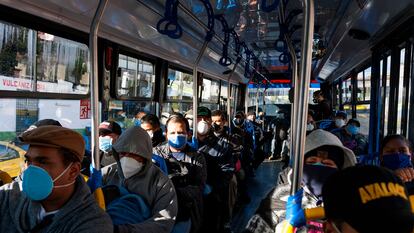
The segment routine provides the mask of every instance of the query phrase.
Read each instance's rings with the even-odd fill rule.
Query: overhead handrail
[[[215,33],[214,32],[214,14],[213,9],[209,1],[207,0],[200,0],[204,5],[206,9],[208,18],[208,28],[206,34],[205,39],[197,57],[194,64],[193,71],[193,119],[194,117],[193,124],[193,141],[196,140],[197,131],[198,99],[198,66],[201,59],[208,45],[208,44],[212,39]]]
[[[208,26],[206,25],[187,8],[186,6],[179,2],[178,4],[178,8],[181,10],[188,16],[193,20],[202,28],[207,31],[209,30]],[[215,39],[223,44],[225,43],[224,41],[221,37],[216,34],[213,35],[213,36]],[[242,58],[242,62],[244,60],[245,62],[245,59]],[[259,76],[264,76],[261,74],[259,74]],[[246,47],[247,49],[247,46]]]
[[[177,9],[179,2],[179,0],[167,0],[165,5],[165,9],[164,16],[161,20],[159,20],[156,27],[157,27],[157,31],[162,34],[169,36],[170,38],[177,39],[181,37],[183,32],[182,28],[178,22],[178,14]],[[164,28],[161,27],[164,26]]]
[[[219,64],[223,66],[228,66],[232,64],[232,60],[228,55],[228,49],[230,38],[230,31],[226,19],[225,19],[223,14],[218,14],[220,15],[215,15],[215,19],[216,19],[221,22],[222,26],[222,31],[224,34],[224,42],[222,49],[222,56],[219,61]]]

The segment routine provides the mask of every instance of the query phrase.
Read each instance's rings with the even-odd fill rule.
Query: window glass
[[[388,131],[388,120],[389,104],[390,86],[390,70],[391,60],[391,56],[388,56],[386,65],[387,65],[386,71],[386,75],[385,92],[385,97],[384,116],[384,126],[383,124],[384,130],[384,135],[387,135]]]
[[[192,100],[193,96],[193,78],[192,74],[186,73],[176,70],[169,68],[168,76],[167,91],[167,99],[170,100]]]
[[[20,26],[0,21],[0,90],[15,91],[32,91],[53,93],[76,94],[87,94],[89,89],[88,48],[86,45],[43,32],[33,30]]]
[[[343,106],[344,108],[344,110],[347,114],[348,115],[348,119],[351,119],[352,117],[352,106],[348,104]]]
[[[155,113],[155,104],[152,102],[134,101],[130,100],[126,101],[118,100],[110,100],[109,102],[108,111],[104,117],[105,120],[111,120],[115,121],[124,129],[134,126],[134,119],[136,115],[140,112],[151,113]]]
[[[400,51],[400,62],[399,81],[399,85],[397,93],[398,98],[397,111],[397,127],[396,132],[397,134],[401,134],[401,125],[402,111],[403,103],[404,83],[404,70],[405,48]]]
[[[349,79],[343,81],[342,84],[342,88],[343,92],[342,93],[343,103],[350,103],[351,101],[352,93],[351,78],[347,78]]]
[[[362,71],[357,74],[357,101],[363,101],[364,99],[364,72]]]
[[[227,109],[227,102],[228,92],[227,94],[228,88],[228,83],[223,81],[221,81],[220,98],[220,110],[226,111]]]
[[[368,135],[369,133],[369,122],[370,106],[369,104],[365,104],[363,105],[357,105],[356,108],[356,116],[361,125],[360,129],[360,133],[364,135]]]
[[[163,103],[161,107],[161,109],[162,115],[169,116],[169,114],[178,113],[184,114],[191,109],[192,109],[192,103],[172,102],[170,103]]]
[[[119,57],[119,62],[120,76],[116,79],[117,91],[117,95],[123,97],[133,97],[152,98],[153,92],[155,85],[155,73],[154,64],[148,62],[124,55],[120,54]]]
[[[218,101],[219,91],[220,85],[219,81],[212,80],[208,79],[203,79],[202,98],[202,102],[217,103]]]
[[[371,86],[371,67],[370,67],[364,70],[364,99],[365,101],[369,101],[370,100]]]

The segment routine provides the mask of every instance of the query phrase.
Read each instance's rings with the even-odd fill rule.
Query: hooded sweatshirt
[[[79,176],[76,181],[75,186],[75,190],[71,198],[54,216],[51,223],[40,232],[44,233],[113,233],[112,220],[103,210],[99,208],[89,189],[82,178]],[[14,233],[15,232],[28,232],[32,229],[39,223],[38,217],[42,208],[40,203],[28,199],[25,194],[21,192],[21,181],[16,181],[0,187],[0,232]]]
[[[277,186],[269,192],[265,199],[263,199],[255,215],[250,219],[245,232],[275,232],[275,226],[285,219],[286,207],[286,203],[290,193],[292,170],[291,168],[287,168],[279,174],[279,177]],[[344,160],[343,165],[338,169],[342,169],[356,165],[356,160],[355,156],[351,150],[342,145],[341,141],[334,135],[324,130],[319,129],[314,131],[306,137],[305,150],[305,154],[313,150],[322,146],[329,145],[338,147],[344,151]],[[302,208],[312,208],[317,206],[318,199],[305,188],[302,201]],[[296,231],[300,233],[304,231]]]
[[[113,185],[122,186],[132,193],[137,194],[144,199],[151,209],[151,217],[143,222],[136,224],[119,225],[118,229],[120,233],[135,232],[158,233],[170,233],[174,225],[177,212],[177,199],[175,190],[171,181],[160,169],[153,164],[151,159],[152,155],[152,142],[147,132],[141,128],[136,126],[128,129],[124,132],[112,147],[118,152],[127,152],[139,155],[146,159],[145,164],[142,170],[124,181],[121,175],[121,171],[116,163],[108,166],[102,169],[103,181],[104,185]]]

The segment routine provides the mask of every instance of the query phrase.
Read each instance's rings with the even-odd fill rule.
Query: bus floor
[[[253,216],[261,201],[276,184],[278,177],[278,175],[282,168],[283,163],[270,160],[269,161],[265,160],[258,168],[256,171],[256,177],[250,177],[247,181],[248,191],[247,191],[251,199],[250,203],[243,206],[234,214],[231,224],[231,228],[234,233],[239,233],[243,231],[249,220]]]

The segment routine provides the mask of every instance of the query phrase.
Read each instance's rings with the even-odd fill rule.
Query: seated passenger
[[[143,128],[149,135],[152,141],[152,146],[155,147],[165,142],[165,138],[162,131],[160,127],[160,122],[157,116],[156,116],[152,114],[148,114],[141,118],[141,128]]]
[[[337,171],[356,164],[356,158],[352,151],[342,145],[338,138],[326,131],[319,129],[307,135],[305,147],[304,164],[302,181],[303,189],[303,195],[302,204],[304,208],[316,207],[322,205],[322,185],[328,177]],[[289,168],[282,173],[286,175],[279,178],[278,184],[267,196],[261,203],[255,215],[250,220],[246,228],[246,232],[275,232],[275,226],[279,233],[280,223],[285,220],[286,208],[286,202],[290,193],[292,170]],[[323,232],[321,222],[310,222],[308,228],[316,230],[318,232]]]
[[[400,135],[388,135],[383,139],[380,152],[380,162],[381,166],[385,167],[393,171],[406,185],[410,194],[414,194],[414,171],[412,161],[412,150],[411,143],[404,136]]]
[[[365,136],[359,133],[360,129],[360,123],[358,120],[354,119],[350,119],[346,125],[347,126],[343,127],[338,131],[334,133],[339,139],[340,139],[344,146],[352,150],[356,156],[363,155],[367,154],[368,150],[368,144],[367,140]]]
[[[379,167],[371,166],[361,166],[348,168],[333,175],[326,181],[322,190],[326,220],[325,233],[366,233],[370,232],[381,233],[411,233],[414,229],[414,216],[412,212],[412,207],[406,190],[400,179],[387,170]]]
[[[197,131],[196,129],[197,135],[197,139],[199,144],[199,148],[200,148],[208,143],[215,140],[214,139],[215,137],[212,130],[211,129],[211,112],[207,107],[201,106],[199,108],[198,106],[197,117]]]
[[[107,166],[116,162],[113,156],[112,155],[112,146],[117,140],[121,134],[122,132],[121,128],[119,124],[113,121],[103,121],[99,126],[99,149],[101,165],[102,167]]]
[[[126,130],[120,137],[112,147],[119,155],[120,160],[116,163],[103,168],[102,173],[104,185],[113,185],[125,188],[131,193],[139,195],[148,204],[151,211],[150,218],[140,223],[133,224],[115,225],[115,232],[139,232],[170,233],[174,225],[177,212],[177,200],[175,191],[172,182],[151,161],[152,153],[152,145],[150,137],[146,131],[139,127],[134,126]]]
[[[146,116],[146,113],[142,111],[138,112],[134,117],[134,126],[141,126],[142,121],[141,123],[141,121],[144,116]]]
[[[207,177],[206,164],[204,157],[199,152],[195,151],[187,144],[187,140],[189,127],[187,120],[180,114],[175,114],[170,117],[166,123],[167,135],[168,142],[166,142],[154,148],[154,153],[164,159],[167,165],[168,170],[168,174],[174,185],[177,193],[178,207],[177,222],[185,222],[191,220],[191,228],[192,232],[196,232],[200,229],[202,217],[203,204],[202,199],[202,195]]]
[[[21,142],[30,145],[25,157],[25,169],[22,174],[22,181],[16,181],[5,185],[0,188],[0,232],[54,232],[73,233],[102,232],[113,233],[110,217],[99,208],[83,178],[80,174],[81,162],[85,152],[85,143],[81,135],[74,131],[60,126],[49,125],[38,127],[24,133],[19,137]]]
[[[312,110],[309,110],[308,113],[307,118],[306,135],[308,135],[316,129],[317,129],[315,121],[313,117],[314,113]]]
[[[331,132],[332,133],[338,132],[342,127],[346,125],[347,121],[347,113],[343,111],[337,111],[334,118],[332,123],[329,128],[325,129],[326,130]]]

